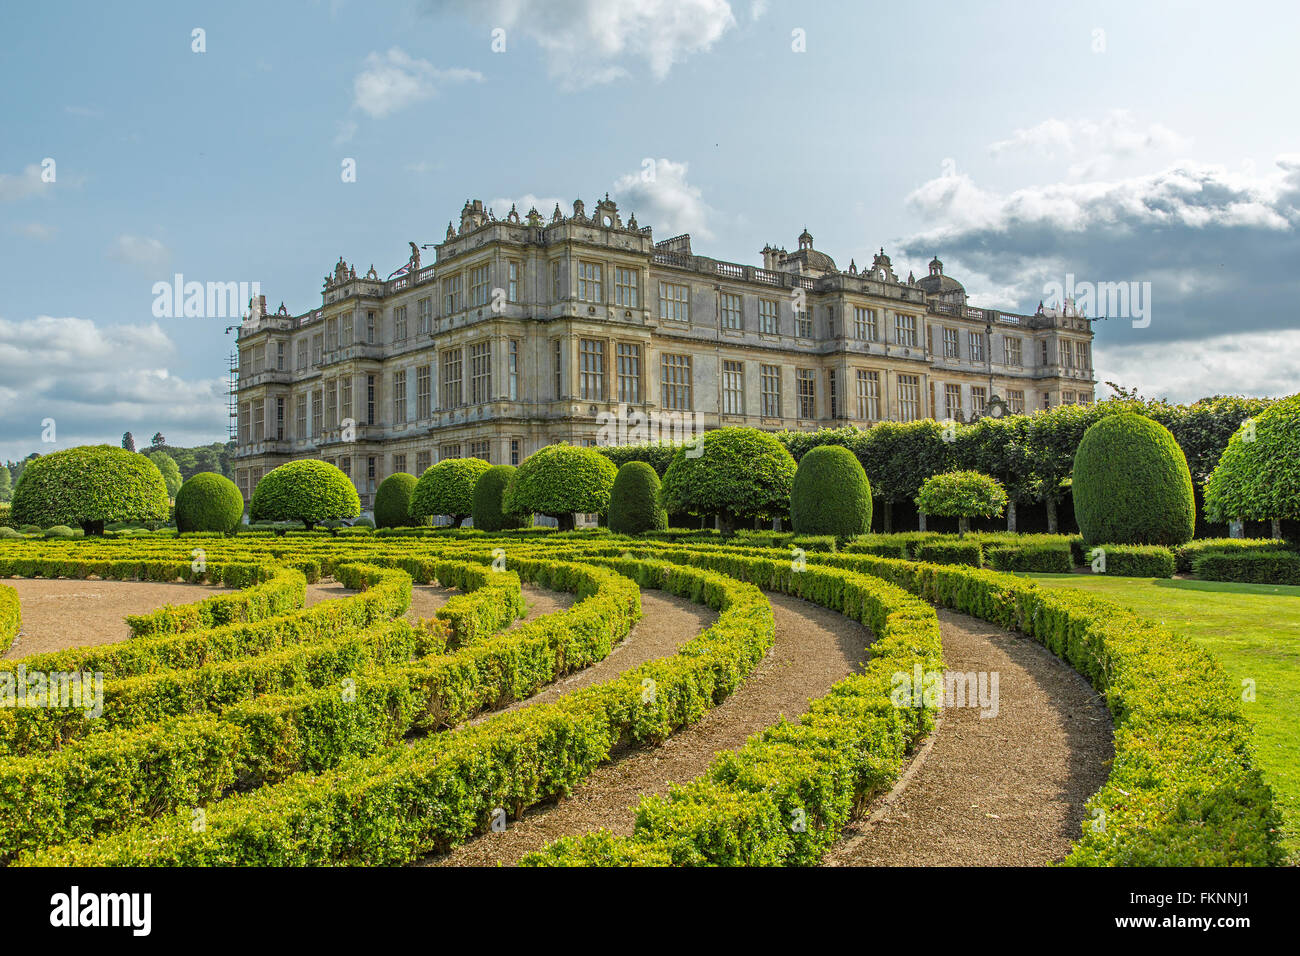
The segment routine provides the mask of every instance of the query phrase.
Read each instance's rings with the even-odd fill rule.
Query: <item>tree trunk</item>
[[[573,531],[575,527],[575,517],[573,513],[564,513],[566,514],[554,515],[558,523],[558,531]]]
[[[1015,501],[1009,499],[1006,512],[1007,518],[1007,528],[1008,532],[1015,533],[1017,529],[1017,514]]]
[[[892,533],[892,502],[888,500],[883,500],[882,523],[882,527],[883,533],[888,534]]]
[[[959,537],[964,537],[970,530],[970,517],[963,515],[959,517]]]
[[[1229,538],[1239,539],[1244,538],[1244,523],[1242,519],[1231,519],[1228,523]]]
[[[105,522],[101,520],[97,521],[86,521],[81,523],[82,530],[85,535],[103,535]]]
[[[1058,529],[1057,502],[1054,497],[1049,497],[1046,502],[1048,533],[1052,534],[1056,534]]]
[[[1283,537],[1282,532],[1282,523],[1281,518],[1273,518],[1271,523],[1272,527],[1272,537],[1275,539],[1280,539]]]
[[[927,530],[926,525],[926,513],[918,511],[918,521],[919,531],[923,532]]]

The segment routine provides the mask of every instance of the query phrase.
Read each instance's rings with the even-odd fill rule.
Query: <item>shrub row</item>
[[[1096,561],[1099,551],[1104,552],[1104,570],[1098,573],[1114,576],[1171,578],[1175,571],[1175,559],[1171,548],[1158,545],[1121,545],[1109,544],[1096,549],[1089,549],[1084,556],[1091,562]]]
[[[1278,839],[1280,820],[1271,791],[1253,762],[1251,728],[1241,709],[1240,692],[1215,660],[1186,637],[1140,617],[1120,605],[1074,589],[1042,587],[1020,578],[991,571],[921,564],[880,558],[844,556],[838,559],[893,582],[930,601],[1031,636],[1083,674],[1105,697],[1115,723],[1115,756],[1107,783],[1088,803],[1089,818],[1066,863],[1073,865],[1181,866],[1278,865],[1284,856]]]
[[[21,622],[20,603],[16,590],[6,585],[0,585],[0,655],[7,651],[18,634]]]
[[[1193,568],[1196,576],[1205,580],[1287,585],[1300,585],[1300,554],[1287,550],[1240,550],[1234,553],[1210,551],[1195,558]]]
[[[523,860],[522,865],[677,865],[806,865],[816,863],[851,817],[877,794],[889,788],[901,773],[909,750],[933,726],[933,713],[922,706],[897,706],[892,698],[897,675],[942,670],[939,628],[933,609],[896,586],[851,571],[812,568],[787,578],[783,570],[745,562],[747,571],[774,583],[783,581],[790,589],[873,627],[872,659],[865,672],[840,681],[795,724],[783,720],[749,739],[742,748],[718,755],[706,773],[690,783],[672,788],[668,797],[650,796],[641,801],[632,838],[617,838],[605,832],[566,838]]]
[[[721,610],[719,620],[672,656],[640,666],[608,682],[579,690],[557,701],[503,713],[478,724],[393,747],[311,777],[301,776],[211,805],[204,828],[196,833],[186,812],[88,844],[76,843],[25,856],[20,862],[45,865],[57,860],[101,864],[231,864],[306,865],[328,863],[377,864],[401,862],[455,845],[487,827],[496,807],[517,814],[535,802],[569,792],[620,744],[660,741],[682,725],[695,721],[738,685],[771,645],[774,625],[770,606],[757,589],[709,572],[652,562],[616,559],[604,563],[644,584],[699,599]]]
[[[1175,549],[1176,570],[1181,573],[1193,573],[1195,560],[1201,555],[1211,552],[1239,553],[1243,552],[1293,550],[1292,546],[1280,539],[1213,538],[1193,540]]]
[[[402,614],[410,605],[410,585],[406,575],[389,574],[361,594],[319,603],[311,608],[250,623],[242,623],[143,641],[128,641],[27,656],[18,660],[0,661],[0,672],[13,671],[21,665],[29,672],[62,673],[101,673],[106,681],[175,669],[184,669],[254,656],[289,647],[320,642]]]
[[[573,608],[524,625],[510,635],[442,655],[447,634],[437,628],[422,635],[427,655],[410,665],[354,674],[351,684],[256,698],[227,708],[220,716],[187,717],[129,730],[97,734],[71,744],[57,755],[0,759],[0,846],[9,846],[11,854],[70,840],[112,833],[152,815],[205,804],[233,785],[251,789],[302,772],[319,773],[349,756],[371,753],[400,741],[411,729],[433,729],[463,720],[478,709],[527,695],[562,674],[603,658],[639,617],[639,591],[631,581],[602,569],[576,566],[561,570],[552,562],[524,562],[528,574],[590,595]],[[468,565],[465,578],[482,571],[480,592],[505,590],[511,580],[519,596],[518,574]],[[338,570],[355,587],[374,569],[346,565]],[[160,728],[178,727],[176,742],[159,749]],[[210,746],[194,745],[206,731]],[[452,562],[438,562],[447,578]]]
[[[307,584],[306,577],[301,571],[291,568],[277,568],[266,581],[230,594],[220,594],[182,605],[166,605],[146,614],[125,616],[133,638],[172,635],[203,628],[212,628],[239,622],[255,622],[303,608]]]

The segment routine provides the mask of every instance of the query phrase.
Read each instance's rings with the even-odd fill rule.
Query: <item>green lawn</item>
[[[1300,707],[1300,587],[1178,580],[1112,577],[1076,574],[1026,574],[1045,586],[1070,586],[1098,593],[1128,606],[1141,615],[1183,632],[1213,654],[1237,681],[1254,680],[1256,701],[1243,703],[1254,724],[1259,763],[1274,788],[1286,821],[1285,841],[1293,862],[1300,862]]]

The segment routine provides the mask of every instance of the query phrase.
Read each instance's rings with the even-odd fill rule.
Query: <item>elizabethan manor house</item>
[[[442,458],[472,456],[512,465],[549,443],[596,444],[602,421],[613,415],[685,419],[707,428],[740,424],[775,431],[926,418],[967,420],[997,407],[1012,413],[1093,399],[1090,322],[1067,307],[1023,315],[967,307],[965,290],[934,258],[923,277],[899,279],[882,249],[868,268],[841,269],[802,232],[794,252],[764,246],[761,268],[694,255],[688,234],[658,242],[606,196],[589,214],[580,199],[566,218],[557,205],[549,221],[535,210],[498,219],[477,200],[467,203],[426,266],[413,242],[409,264],[387,280],[339,260],[324,284],[322,307],[297,317],[257,302],[239,331],[235,470],[246,501],[262,474],[290,459],[319,456],[351,475],[368,509],[378,482],[395,471],[418,474]]]

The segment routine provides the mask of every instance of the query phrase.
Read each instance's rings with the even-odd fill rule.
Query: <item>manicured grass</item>
[[[1148,619],[1159,621],[1188,635],[1216,657],[1237,681],[1254,680],[1256,701],[1243,703],[1254,724],[1259,763],[1275,790],[1285,819],[1285,842],[1293,863],[1300,863],[1300,707],[1300,586],[1262,585],[1170,579],[1125,578],[1077,574],[1025,574],[1045,586],[1070,586],[1098,593],[1127,606]]]

